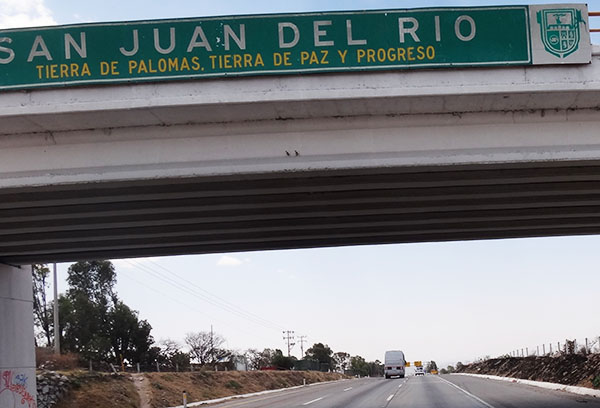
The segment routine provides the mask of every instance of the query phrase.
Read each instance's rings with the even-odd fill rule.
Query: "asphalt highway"
[[[550,391],[530,386],[463,376],[438,376],[429,375],[422,377],[410,377],[403,379],[364,378],[331,383],[319,384],[273,394],[233,400],[211,407],[226,408],[289,408],[293,407],[306,408],[491,408],[579,408],[600,408],[600,400],[589,397],[583,397],[563,392]]]

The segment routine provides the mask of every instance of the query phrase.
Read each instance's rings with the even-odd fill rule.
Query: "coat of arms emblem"
[[[579,10],[572,8],[567,8],[563,9],[548,9],[542,10],[537,13],[537,20],[540,25],[542,41],[546,50],[550,53],[560,58],[564,58],[577,50],[579,46],[580,38],[580,23],[584,21]]]

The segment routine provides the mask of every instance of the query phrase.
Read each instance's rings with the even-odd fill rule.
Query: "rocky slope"
[[[568,354],[554,357],[545,356],[540,358],[535,356],[520,358],[511,357],[491,359],[463,366],[458,372],[493,375],[547,382],[596,388],[600,388],[600,354],[583,355],[579,354]]]

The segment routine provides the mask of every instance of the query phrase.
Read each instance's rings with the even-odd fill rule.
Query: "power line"
[[[176,273],[155,262],[151,260],[147,261],[153,264],[184,282],[189,284],[193,286],[202,292],[227,306],[228,306],[237,310],[244,314],[260,320],[280,330],[284,329],[283,326],[262,317],[249,311],[245,310],[229,301],[214,294],[201,287],[192,281],[189,280],[182,277]]]
[[[150,274],[155,277],[172,286],[193,296],[197,297],[206,302],[214,306],[234,314],[255,324],[260,325],[269,329],[278,330],[278,327],[274,327],[270,324],[256,318],[241,310],[236,309],[231,306],[225,305],[202,294],[191,288],[187,285],[177,282],[158,271],[146,265],[141,265],[126,261],[129,264],[141,270]],[[191,281],[190,284],[194,284]]]
[[[168,298],[177,303],[184,306],[188,309],[201,314],[205,316],[211,320],[220,320],[223,324],[244,334],[259,337],[264,341],[269,342],[266,338],[256,333],[257,332],[251,333],[242,329],[239,326],[226,323],[220,319],[216,319],[211,315],[198,308],[183,301],[172,296],[165,294],[164,291],[155,288],[146,284],[131,276],[127,272],[122,276],[124,276],[142,286],[159,294],[163,297]],[[120,271],[121,274],[125,271]]]
[[[178,303],[190,309],[193,309],[211,319],[213,319],[213,317],[205,312],[195,308],[195,307],[184,302],[174,297],[170,296],[166,294],[162,291],[146,284],[135,278],[129,275],[123,271],[119,271],[120,274],[124,273],[123,277],[124,276],[138,284],[161,295],[161,296],[166,297],[177,303]]]
[[[270,323],[267,323],[264,318],[256,317],[250,314],[212,299],[207,296],[202,294],[195,290],[164,275],[160,272],[146,265],[136,264],[125,259],[125,262],[136,268],[141,270],[180,290],[211,304],[216,307],[236,315],[255,324],[260,325],[266,328],[274,330],[278,330],[280,327]],[[191,281],[190,284],[194,284]]]

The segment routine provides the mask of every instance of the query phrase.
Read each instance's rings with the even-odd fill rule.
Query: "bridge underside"
[[[11,264],[103,258],[112,258],[351,245],[590,234],[600,233],[600,162],[562,162],[553,164],[521,166],[510,165],[372,169],[357,171],[286,173],[248,176],[103,183],[1,190],[0,261]]]
[[[596,49],[592,64],[573,67],[535,67],[416,71],[250,78],[46,90],[0,94],[0,262],[14,264],[91,259],[351,245],[547,236],[600,233],[600,49]]]

